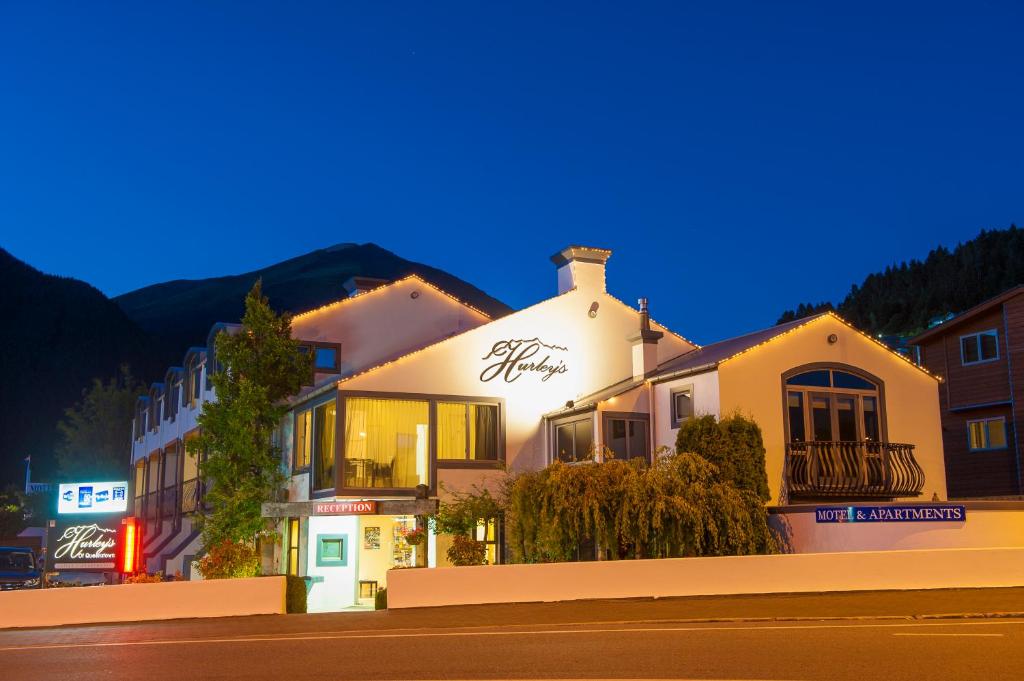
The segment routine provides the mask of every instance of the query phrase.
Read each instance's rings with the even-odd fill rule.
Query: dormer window
[[[299,351],[305,354],[312,354],[314,365],[314,373],[325,374],[335,374],[340,373],[340,351],[341,347],[340,343],[319,342],[311,341],[303,341],[299,346]]]

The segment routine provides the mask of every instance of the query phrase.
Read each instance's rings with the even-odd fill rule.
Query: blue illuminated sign
[[[860,506],[838,507],[819,507],[815,509],[816,523],[900,522],[964,522],[966,518],[966,508],[962,505],[909,505],[905,506]]]

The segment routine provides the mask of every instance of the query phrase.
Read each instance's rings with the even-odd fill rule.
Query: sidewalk
[[[169,634],[202,637],[229,634],[238,636],[268,632],[291,633],[493,627],[628,622],[683,622],[875,619],[918,619],[964,617],[1024,617],[1024,587],[1008,588],[790,594],[578,601],[551,603],[501,604],[409,609],[393,611],[329,613],[301,615],[275,615],[70,626],[45,629],[14,629],[0,632],[0,645],[44,635],[49,641],[74,640],[82,636],[114,640],[159,638]]]

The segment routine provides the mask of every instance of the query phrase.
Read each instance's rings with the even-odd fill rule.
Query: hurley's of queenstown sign
[[[553,359],[551,354],[568,352],[567,347],[545,344],[538,338],[531,339],[509,339],[496,342],[491,349],[482,359],[494,361],[483,369],[479,377],[482,382],[489,382],[500,377],[505,383],[513,383],[525,374],[541,375],[541,382],[545,382],[553,376],[567,372],[568,368],[562,359]]]
[[[112,521],[103,521],[74,524],[57,524],[55,533],[56,537],[51,555],[53,569],[100,570],[113,570],[115,566],[116,549],[120,519]]]
[[[815,509],[816,523],[898,522],[964,522],[966,518],[966,508],[961,505],[913,505],[911,506],[861,506],[839,507],[820,507]]]

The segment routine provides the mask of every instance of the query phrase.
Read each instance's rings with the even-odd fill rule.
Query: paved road
[[[990,591],[967,599],[961,594],[871,594],[842,596],[606,602],[443,609],[306,616],[261,617],[96,626],[0,632],[0,679],[189,679],[507,679],[534,678],[810,679],[1024,679],[1024,618],[911,618],[955,612],[951,604],[977,612],[976,605],[1016,605],[1017,592]],[[753,614],[749,621],[692,621],[694,612],[714,618],[737,617],[731,609]],[[866,615],[869,619],[831,620],[824,615]]]

